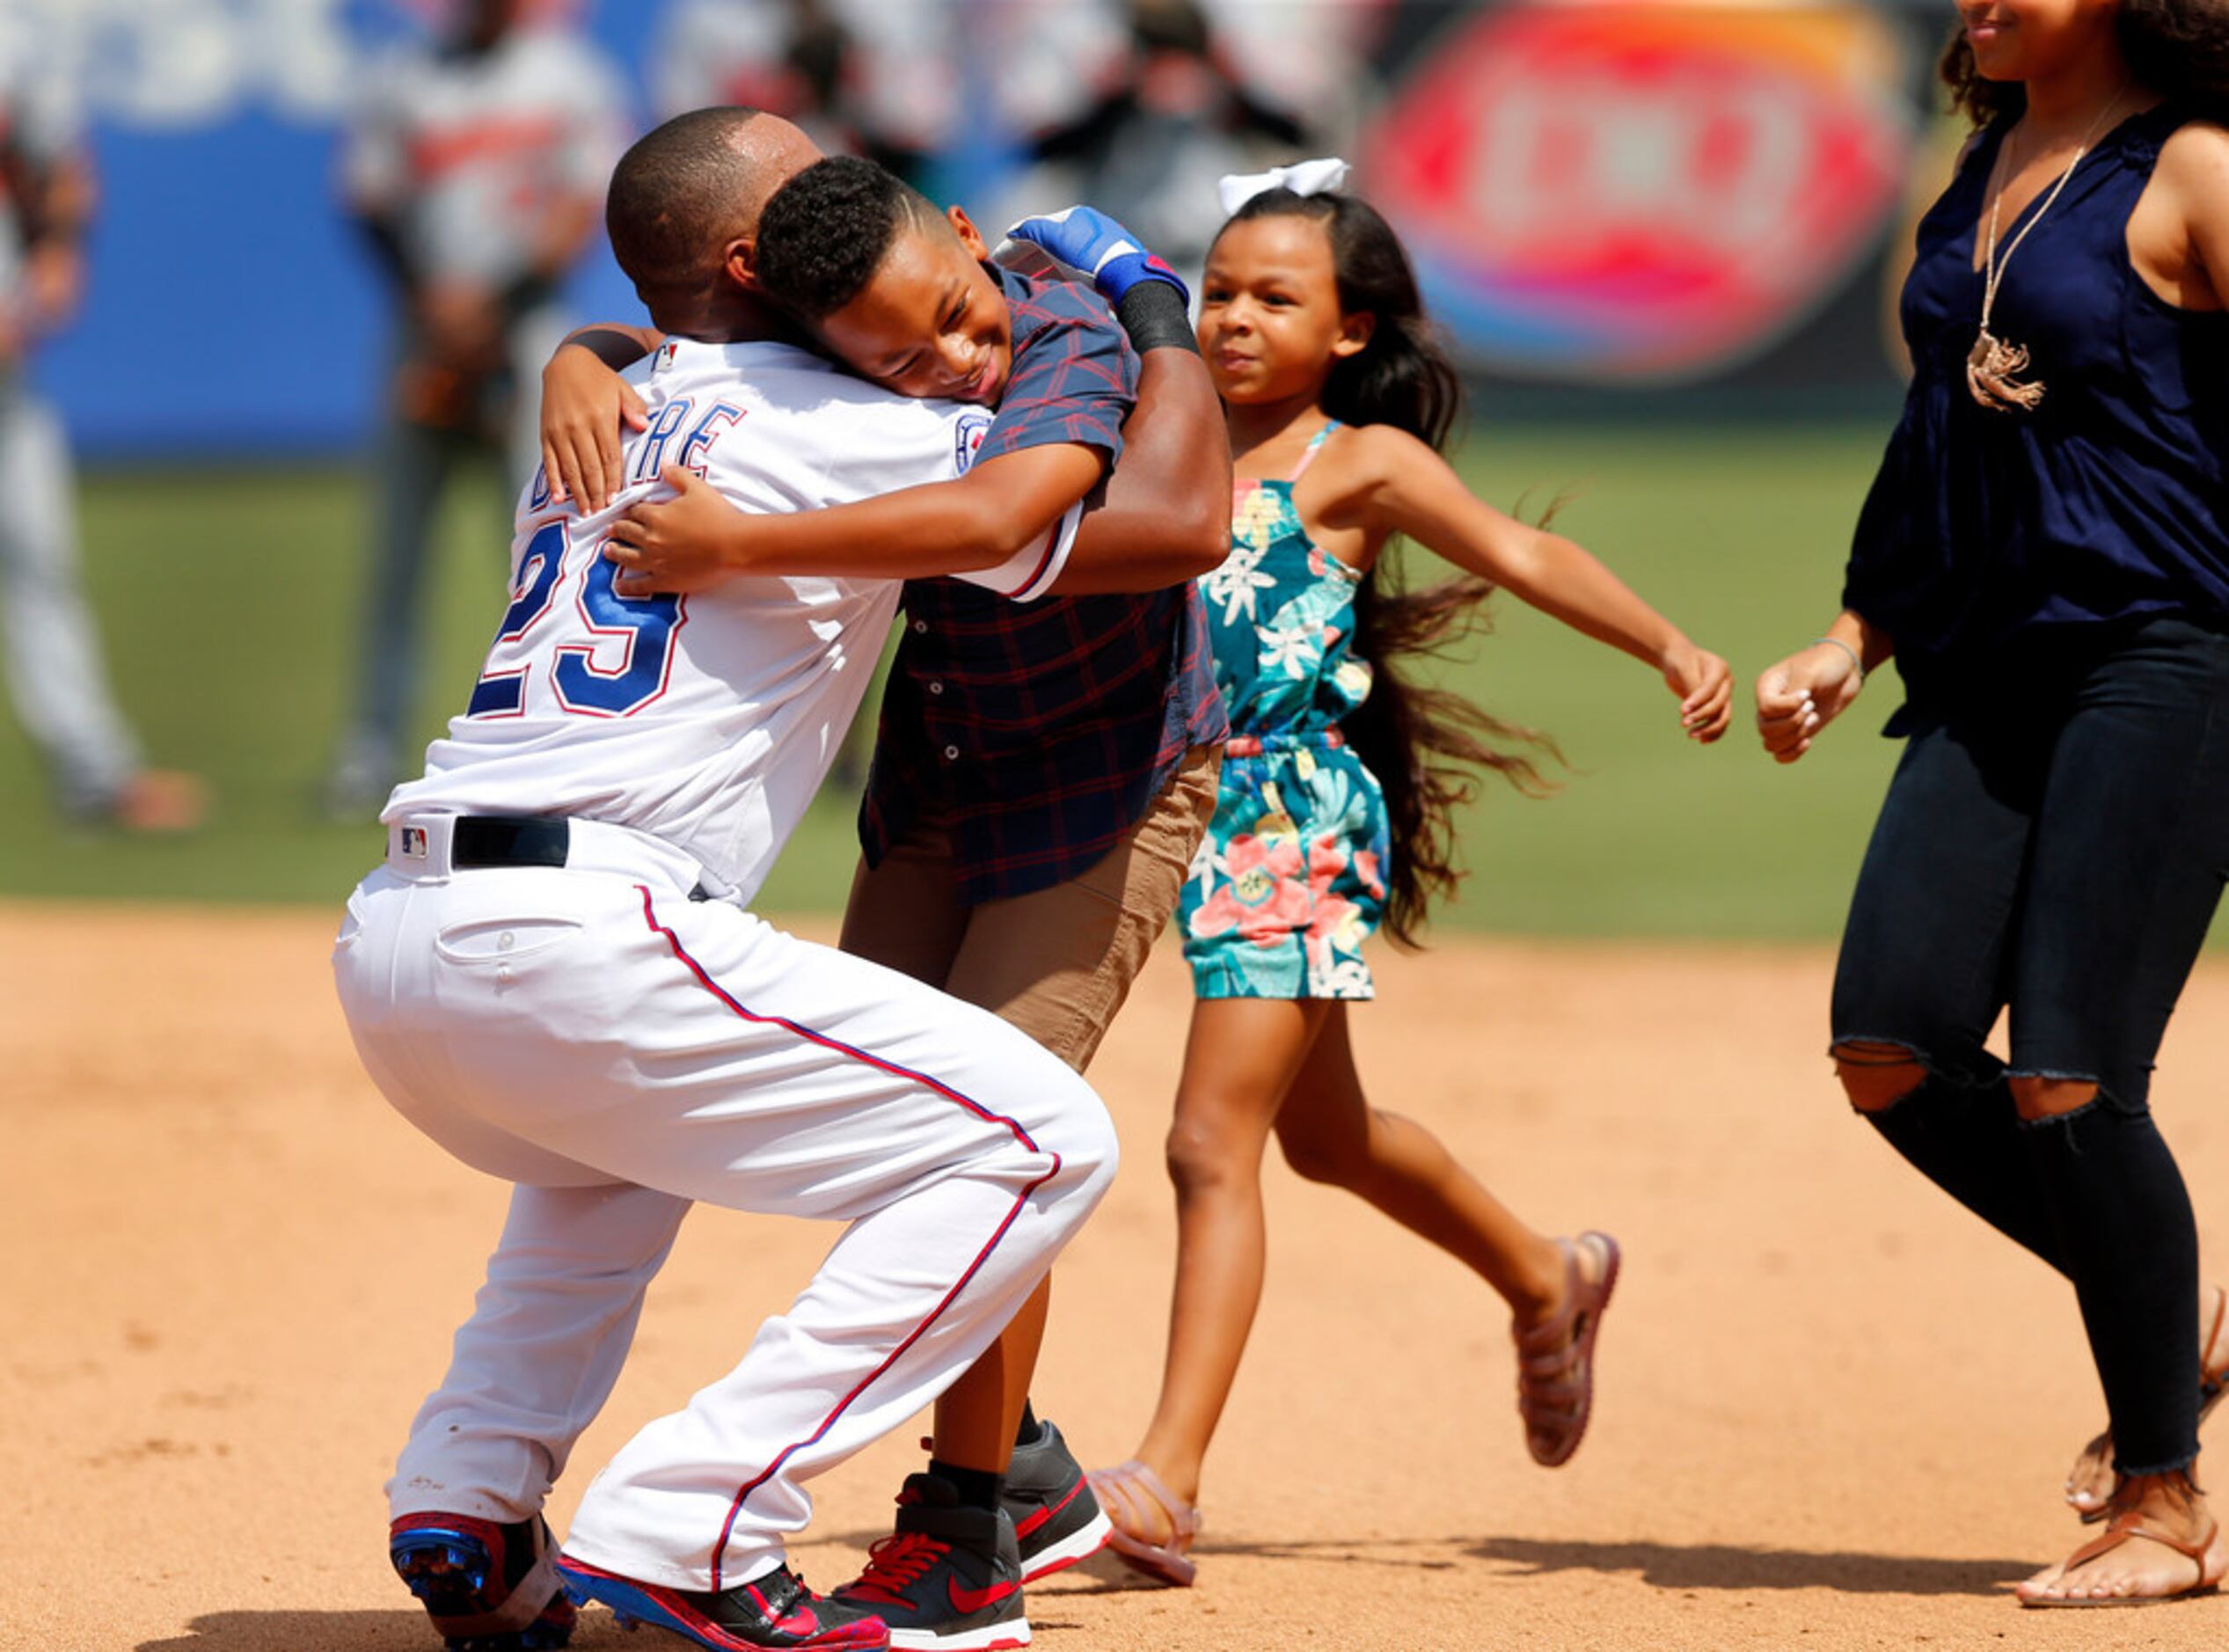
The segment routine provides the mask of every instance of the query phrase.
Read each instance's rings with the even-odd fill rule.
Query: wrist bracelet
[[[1821,636],[1813,640],[1814,646],[1831,646],[1840,648],[1849,658],[1860,686],[1865,680],[1866,670],[1859,652],[1845,640],[1831,636]]]

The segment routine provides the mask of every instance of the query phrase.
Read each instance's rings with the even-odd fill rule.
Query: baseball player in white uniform
[[[400,50],[369,70],[342,152],[345,200],[394,286],[398,306],[389,417],[374,463],[375,524],[362,613],[355,699],[325,793],[335,816],[368,816],[396,781],[419,672],[419,617],[428,550],[440,503],[460,464],[491,452],[502,463],[507,497],[535,466],[535,376],[562,333],[554,289],[585,245],[611,164],[624,142],[624,103],[616,70],[570,28],[522,22],[529,0],[457,0],[447,38]]]
[[[51,770],[64,813],[132,830],[170,830],[197,824],[204,807],[201,784],[191,776],[149,768],[110,689],[95,626],[79,579],[71,466],[62,422],[30,382],[25,356],[36,338],[68,319],[84,283],[82,234],[91,207],[93,182],[65,76],[41,69],[11,44],[0,49],[0,657],[17,713]]]
[[[364,1065],[398,1110],[462,1160],[516,1184],[507,1226],[444,1382],[420,1410],[391,1486],[393,1555],[454,1648],[562,1645],[572,1624],[538,1509],[615,1380],[647,1288],[693,1200],[849,1224],[792,1311],[763,1325],[740,1366],[636,1436],[588,1489],[566,1538],[567,1571],[625,1612],[713,1647],[881,1648],[888,1635],[867,1608],[812,1596],[786,1568],[782,1540],[810,1515],[803,1482],[918,1411],[988,1346],[1106,1189],[1117,1150],[1103,1107],[1070,1068],[995,1017],[880,967],[784,935],[747,905],[815,792],[866,687],[901,592],[895,581],[748,578],[690,597],[620,598],[603,530],[677,464],[749,511],[806,509],[957,475],[980,437],[983,410],[900,400],[786,343],[671,340],[632,375],[649,421],[627,444],[627,488],[587,518],[536,479],[517,514],[512,597],[467,708],[384,809],[389,853],[354,893],[333,957],[339,993]],[[1057,580],[1077,524],[1075,510],[1007,564],[961,575],[1026,601]],[[636,277],[658,317],[657,283]]]

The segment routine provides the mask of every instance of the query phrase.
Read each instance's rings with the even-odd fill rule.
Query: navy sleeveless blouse
[[[2166,105],[2124,121],[2084,157],[2059,198],[2013,257],[1998,292],[1991,332],[2032,352],[2026,379],[2046,386],[2035,411],[1984,409],[1969,392],[1964,365],[1978,329],[1984,277],[1974,268],[1977,230],[2006,123],[1989,128],[1918,230],[1916,261],[1902,292],[1901,323],[1915,368],[1907,401],[1856,528],[1843,603],[1892,638],[1911,712],[1934,707],[1993,664],[2005,647],[2049,640],[2054,628],[2170,613],[2229,626],[2229,313],[2188,311],[2160,297],[2130,265],[2125,228],[2167,137],[2189,117]],[[2015,221],[2000,226],[2006,245],[2041,208],[2042,195]]]

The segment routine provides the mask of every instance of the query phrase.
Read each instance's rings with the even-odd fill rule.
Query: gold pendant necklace
[[[1967,360],[1966,375],[1970,393],[1983,407],[2002,411],[2032,411],[2042,402],[2045,387],[2041,381],[2022,382],[2018,376],[2028,369],[2030,351],[1996,337],[1990,329],[1993,307],[2006,267],[2024,239],[2051,208],[2090,147],[2091,141],[2127,96],[2126,88],[2091,121],[2066,168],[2060,174],[2036,210],[1999,257],[1998,241],[2003,195],[2018,168],[2009,165],[2012,134],[2007,132],[1999,159],[2006,175],[1992,199],[1984,264],[1984,285],[1978,334]]]

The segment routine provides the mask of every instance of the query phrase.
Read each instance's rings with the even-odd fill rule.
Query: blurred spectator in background
[[[355,704],[325,791],[326,809],[337,818],[369,818],[406,765],[402,743],[418,686],[422,577],[439,503],[459,459],[486,453],[504,463],[504,508],[537,461],[532,386],[563,332],[553,296],[596,226],[609,172],[625,133],[618,71],[536,0],[457,0],[444,38],[406,50],[374,70],[350,128],[342,163],[347,203],[395,286],[398,317],[388,426],[375,466],[374,537],[363,607]]]
[[[650,75],[661,118],[710,105],[742,104],[779,113],[805,128],[825,150],[866,155],[938,196],[978,191],[1026,157],[1034,135],[1074,121],[1116,76],[1127,47],[1124,9],[1118,0],[675,0],[666,13]]]
[[[677,0],[669,10],[653,65],[654,106],[661,120],[704,106],[736,106],[760,109],[798,125],[827,154],[869,154],[870,137],[859,99],[866,77],[859,40],[839,15],[839,0]]]
[[[1073,196],[1111,214],[1181,271],[1196,272],[1224,216],[1215,185],[1222,174],[1251,171],[1269,153],[1286,160],[1311,137],[1296,117],[1252,85],[1231,59],[1200,0],[1129,0],[1129,50],[1118,61],[1098,100],[1071,121],[1041,135],[1032,146],[1037,160],[1074,167]],[[1303,8],[1292,15],[1296,28],[1312,24]]]
[[[78,573],[73,476],[62,425],[30,383],[26,356],[35,341],[73,315],[85,284],[83,239],[93,204],[94,180],[65,81],[11,52],[0,58],[0,638],[9,689],[21,720],[53,771],[62,808],[73,817],[138,831],[180,830],[198,825],[205,808],[205,789],[194,776],[144,767],[136,741],[115,704]]]

